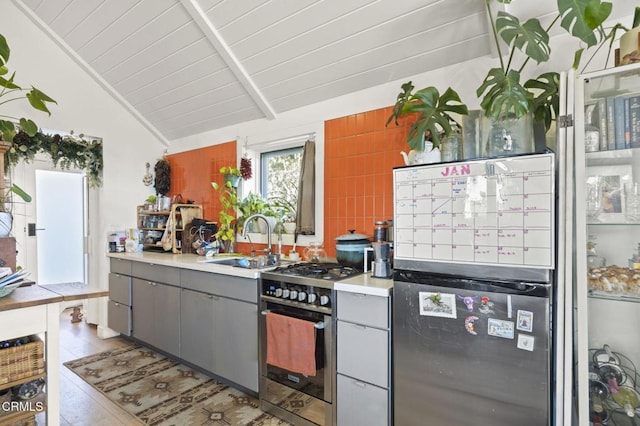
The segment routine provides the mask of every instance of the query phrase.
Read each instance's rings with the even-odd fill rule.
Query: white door
[[[84,175],[76,173],[45,170],[35,170],[35,181],[36,221],[31,230],[35,227],[37,247],[37,279],[39,284],[51,284],[75,282],[86,283],[86,259],[84,246],[86,223],[86,181]]]

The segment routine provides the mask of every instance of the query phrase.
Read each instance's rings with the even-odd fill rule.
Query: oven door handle
[[[322,321],[314,323],[314,327],[317,329],[324,329],[326,325],[326,323]],[[264,310],[260,313],[263,315],[267,315],[266,314],[271,312],[271,310]]]

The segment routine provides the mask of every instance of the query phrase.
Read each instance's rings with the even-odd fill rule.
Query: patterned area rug
[[[143,423],[151,425],[213,425],[282,426],[288,423],[260,410],[258,400],[143,346],[133,344],[128,346],[67,362],[64,365],[125,410],[135,416]]]

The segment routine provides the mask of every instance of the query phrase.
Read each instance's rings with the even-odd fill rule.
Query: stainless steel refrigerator
[[[393,311],[393,380],[394,420],[396,425],[448,425],[537,426],[550,424],[552,400],[552,319],[556,249],[556,178],[554,153],[408,167],[394,169],[394,270]]]

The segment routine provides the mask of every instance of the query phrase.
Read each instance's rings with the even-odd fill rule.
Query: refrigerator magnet
[[[503,338],[510,339],[514,339],[514,321],[509,321],[501,320],[493,318],[488,318],[488,335]]]
[[[533,351],[534,349],[534,340],[535,340],[534,336],[522,334],[518,334],[517,344],[517,348],[522,350]]]
[[[420,315],[425,316],[430,316],[457,319],[456,302],[455,295],[453,294],[436,292],[419,292],[419,305]]]
[[[478,309],[480,313],[487,315],[491,314],[495,314],[495,311],[491,308],[493,308],[494,304],[490,299],[489,297],[483,296],[481,299],[481,304]]]
[[[469,312],[473,312],[474,308],[474,303],[478,300],[479,296],[477,295],[470,296],[466,296],[458,295],[458,299],[462,301],[465,305],[468,311]]]
[[[471,334],[473,335],[477,335],[478,334],[476,330],[476,328],[479,322],[479,318],[474,315],[470,315],[465,318],[465,323],[464,321],[466,331]]]
[[[529,311],[521,310],[517,310],[517,324],[516,326],[517,330],[528,332],[532,332],[533,320],[533,312]]]

